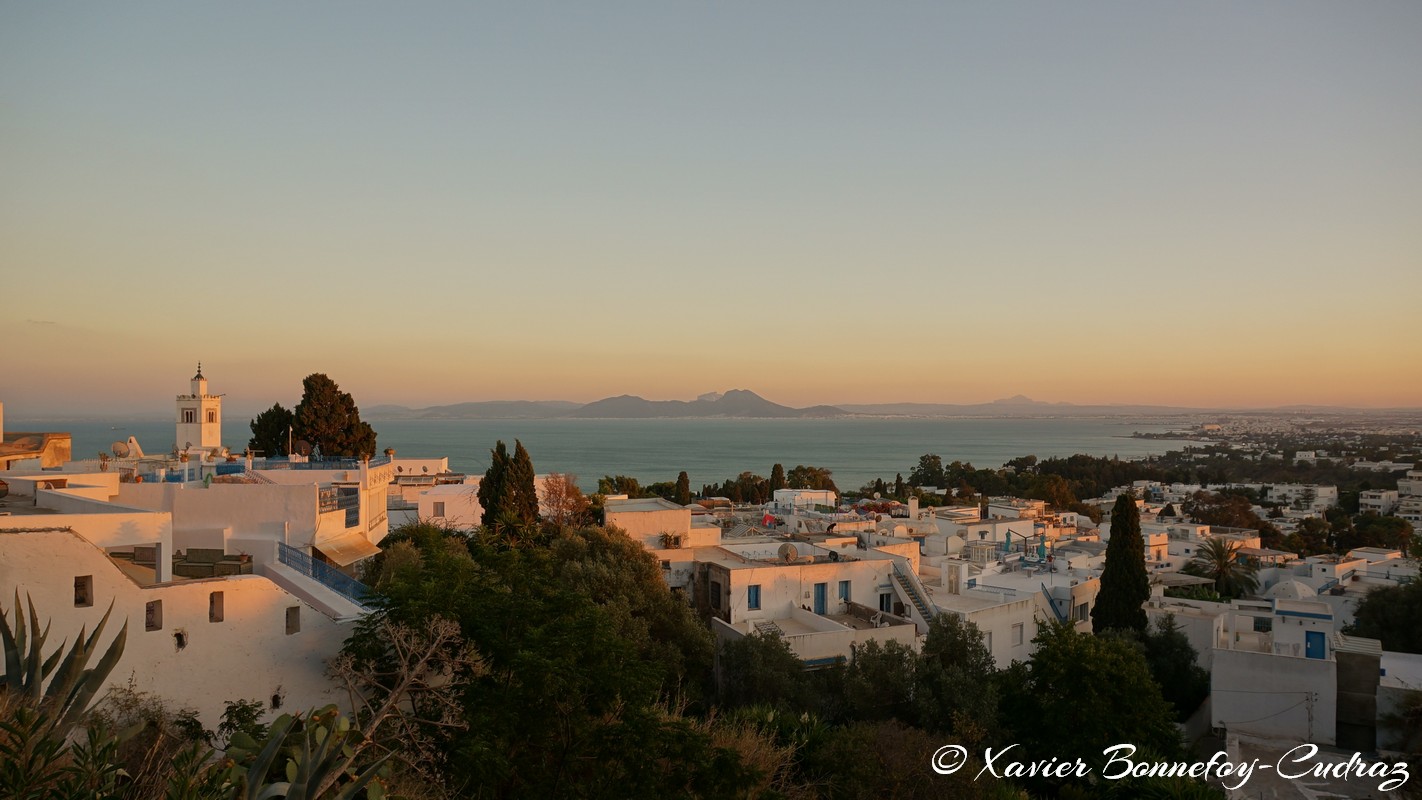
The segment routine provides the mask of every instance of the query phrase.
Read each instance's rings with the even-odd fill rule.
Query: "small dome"
[[[1304,599],[1317,597],[1317,592],[1309,586],[1296,580],[1286,579],[1274,585],[1264,595],[1266,599]]]

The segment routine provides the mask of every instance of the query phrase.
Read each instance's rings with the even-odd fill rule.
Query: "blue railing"
[[[305,461],[293,462],[284,457],[270,457],[265,459],[259,468],[266,469],[323,470],[350,470],[359,469],[363,462],[358,459],[340,457],[324,458],[311,458]],[[369,466],[373,468],[391,463],[391,458],[383,455],[370,459]]]
[[[313,579],[357,604],[364,605],[370,591],[364,584],[313,558],[307,553],[279,542],[278,558],[280,562]]]

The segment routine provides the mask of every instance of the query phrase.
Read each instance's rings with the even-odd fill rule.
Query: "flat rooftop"
[[[607,500],[605,506],[605,511],[614,513],[629,512],[680,511],[688,509],[684,506],[679,505],[659,497],[645,498],[618,500]]]

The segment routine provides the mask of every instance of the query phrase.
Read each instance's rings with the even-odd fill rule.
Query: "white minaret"
[[[196,450],[217,450],[221,448],[221,397],[208,394],[207,379],[203,376],[199,362],[197,374],[191,379],[191,394],[176,396],[176,445],[181,452],[189,446]]]

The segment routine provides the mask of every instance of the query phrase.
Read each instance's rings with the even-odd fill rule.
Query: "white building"
[[[1399,492],[1395,490],[1372,490],[1361,492],[1359,505],[1362,512],[1372,512],[1382,515],[1389,515],[1399,506]]]
[[[209,394],[207,380],[203,375],[200,362],[197,372],[191,380],[190,394],[176,395],[176,425],[175,442],[178,449],[192,454],[197,452],[210,453],[221,450],[222,396]]]
[[[55,642],[92,628],[112,605],[112,613],[101,647],[125,624],[128,642],[109,682],[164,696],[176,707],[194,709],[207,727],[217,724],[227,700],[256,699],[275,707],[308,708],[342,700],[326,677],[326,661],[337,654],[363,607],[322,581],[277,562],[259,563],[239,552],[198,546],[212,542],[196,534],[195,521],[171,510],[149,510],[117,502],[121,487],[116,473],[46,475],[3,474],[12,492],[0,502],[0,584],[8,593],[0,603],[11,614],[14,594],[32,599],[40,617],[53,627]],[[187,579],[176,573],[188,560],[174,557],[181,551],[211,568],[210,577]]]

